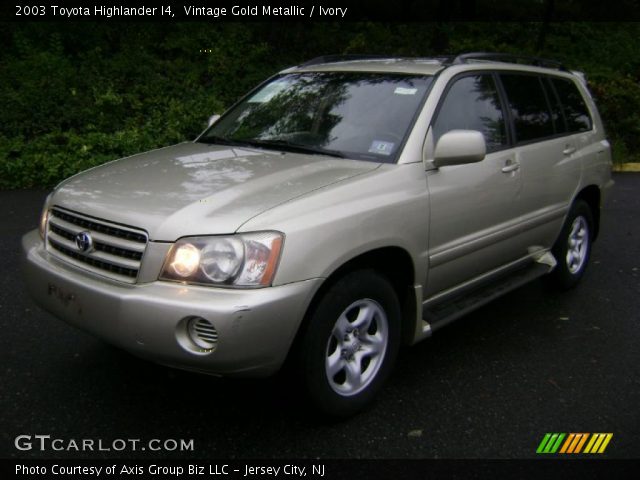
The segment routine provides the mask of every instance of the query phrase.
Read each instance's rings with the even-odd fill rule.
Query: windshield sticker
[[[415,95],[418,89],[416,88],[397,87],[394,91],[395,94],[402,95]]]
[[[279,80],[281,81],[276,81],[267,85],[259,91],[248,100],[249,103],[264,103],[270,101],[274,97],[283,91],[291,84],[290,80]]]
[[[371,145],[368,151],[370,153],[378,154],[387,156],[391,154],[393,150],[395,143],[389,142],[384,141],[374,140]]]

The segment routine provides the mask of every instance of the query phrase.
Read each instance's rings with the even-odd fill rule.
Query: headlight
[[[276,232],[258,232],[228,236],[186,237],[178,240],[171,249],[166,259],[160,276],[161,280],[183,281],[188,283],[243,287],[260,286],[267,286],[271,284],[279,258],[283,241],[283,234]]]
[[[187,243],[179,246],[175,249],[172,260],[169,266],[174,273],[180,277],[185,278],[189,277],[196,273],[200,263],[200,252],[197,247],[189,243]]]
[[[48,219],[49,211],[47,207],[47,203],[45,203],[45,205],[41,213],[39,224],[39,231],[41,239],[43,240],[45,239],[46,231],[46,227]]]
[[[39,230],[40,236],[44,241],[46,234],[46,229],[49,213],[49,209],[48,207],[50,203],[51,198],[54,192],[50,192],[46,198],[44,202],[43,208],[41,212],[39,223]]]
[[[208,243],[202,250],[200,265],[203,273],[212,283],[222,283],[236,276],[241,266],[244,255],[244,246],[242,241],[233,237],[222,237]]]

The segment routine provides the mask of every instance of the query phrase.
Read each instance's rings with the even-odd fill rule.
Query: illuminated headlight
[[[191,276],[197,272],[200,264],[200,252],[198,248],[189,243],[185,243],[178,246],[173,253],[173,258],[169,266],[172,271],[181,278],[186,278]]]
[[[226,236],[186,237],[178,240],[169,252],[159,279],[166,280],[182,281],[187,283],[242,287],[267,286],[271,284],[279,258],[284,237],[280,232],[258,232]]]

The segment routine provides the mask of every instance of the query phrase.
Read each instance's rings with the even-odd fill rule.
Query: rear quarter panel
[[[607,191],[613,184],[611,175],[612,163],[611,147],[606,137],[606,133],[596,105],[588,90],[578,81],[578,86],[581,91],[589,109],[593,120],[594,126],[592,131],[577,135],[576,142],[578,149],[582,149],[585,153],[582,162],[582,174],[581,189],[590,185],[596,185],[600,188],[603,201]]]

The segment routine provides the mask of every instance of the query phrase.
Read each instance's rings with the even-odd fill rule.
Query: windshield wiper
[[[345,155],[338,151],[325,149],[318,147],[309,146],[297,144],[286,140],[264,139],[233,139],[217,136],[208,136],[199,140],[199,142],[209,144],[217,144],[230,146],[251,147],[265,148],[305,153],[326,155],[345,159]]]
[[[268,139],[243,139],[238,141],[252,146],[261,147],[273,147],[282,150],[295,152],[325,155],[340,158],[345,158],[344,154],[338,151],[305,145],[297,144],[286,140]]]

